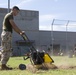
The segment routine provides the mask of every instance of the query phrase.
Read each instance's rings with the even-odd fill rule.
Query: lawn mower
[[[44,64],[49,63],[50,64],[54,63],[54,61],[50,56],[49,54],[43,51],[37,51],[33,45],[31,43],[30,48],[30,53],[29,54],[25,54],[27,55],[22,57],[24,58],[22,59],[27,60],[29,57],[30,59],[31,64],[37,68],[38,69],[42,68],[41,67],[41,66],[45,68],[47,68],[47,65]],[[22,37],[24,40],[25,41],[29,41],[30,43],[30,41],[26,34],[23,34]],[[19,69],[24,70],[22,69],[26,69],[26,65],[20,64],[19,67]]]

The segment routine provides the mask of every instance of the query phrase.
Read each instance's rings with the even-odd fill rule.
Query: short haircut
[[[16,9],[20,11],[20,9],[16,6],[15,6],[11,9]]]

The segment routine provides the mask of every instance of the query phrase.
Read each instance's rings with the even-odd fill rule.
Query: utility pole
[[[53,54],[53,43],[54,39],[53,34],[53,26],[55,18],[54,20],[53,18],[53,21],[51,25],[51,34],[52,46],[52,56]]]
[[[10,10],[10,0],[8,0],[8,13]]]

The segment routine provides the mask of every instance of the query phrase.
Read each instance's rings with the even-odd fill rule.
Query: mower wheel
[[[19,67],[20,70],[25,70],[26,69],[26,65],[24,64],[20,64]]]

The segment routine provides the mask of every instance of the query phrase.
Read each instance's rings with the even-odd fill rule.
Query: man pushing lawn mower
[[[3,24],[1,36],[1,49],[0,47],[1,50],[0,51],[1,55],[0,53],[1,57],[1,70],[12,70],[12,68],[11,68],[6,65],[10,57],[12,51],[11,50],[12,46],[11,45],[12,36],[13,30],[23,37],[24,40],[26,41],[26,40],[30,42],[30,41],[26,35],[25,33],[24,35],[24,32],[20,30],[14,22],[13,19],[14,21],[14,16],[18,15],[18,14],[20,10],[17,6],[14,6],[11,11],[11,12],[5,15],[3,22]],[[30,53],[29,57],[26,58],[30,58],[33,63],[33,65],[40,65],[44,66],[41,64],[45,63],[49,63],[47,62],[51,63],[55,62],[53,60],[48,54],[44,53],[37,52],[35,48],[34,48],[32,44],[31,45],[30,51],[31,55]],[[26,68],[26,66],[22,64],[18,66],[20,67],[19,68],[22,70]]]
[[[22,35],[24,34],[24,32],[20,30],[17,26],[14,21],[14,16],[18,15],[18,14],[20,10],[17,6],[14,6],[11,11],[11,12],[5,15],[3,22],[2,30],[1,37],[1,49],[3,50],[0,51],[1,53],[1,70],[11,70],[13,69],[7,66],[6,65],[10,57],[11,51],[12,46],[11,45],[12,36],[13,30],[19,34]]]

